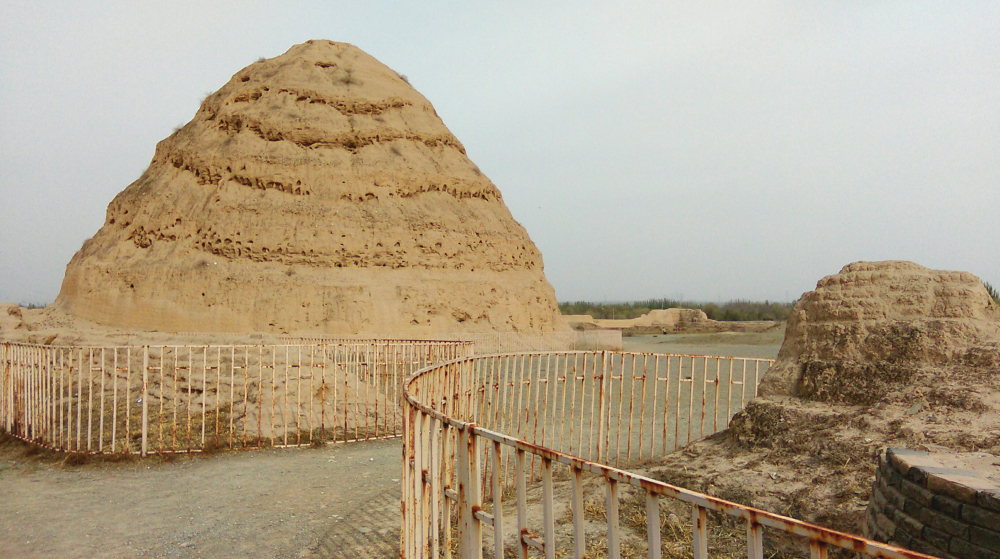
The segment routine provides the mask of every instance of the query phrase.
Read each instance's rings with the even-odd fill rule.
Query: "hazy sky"
[[[49,302],[57,295],[65,265],[81,244],[103,224],[107,203],[147,168],[157,142],[193,117],[201,99],[260,56],[272,57],[309,38],[351,42],[402,74],[429,99],[476,164],[498,185],[510,210],[539,247],[559,300],[627,300],[664,296],[703,300],[739,298],[791,300],[852,260],[908,259],[933,268],[967,270],[1000,285],[1000,3],[891,1],[727,2],[722,1],[629,3],[449,2],[390,3],[340,2],[5,2],[0,3],[0,301]]]

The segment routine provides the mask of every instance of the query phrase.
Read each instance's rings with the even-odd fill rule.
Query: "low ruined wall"
[[[880,454],[876,478],[866,516],[865,536],[943,558],[978,559],[1000,559],[1000,487],[989,468],[971,469],[955,462],[960,455],[942,455],[903,449],[887,449]],[[1000,458],[978,453],[975,458],[993,463],[1000,462]]]

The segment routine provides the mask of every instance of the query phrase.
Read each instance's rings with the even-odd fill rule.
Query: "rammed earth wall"
[[[866,517],[865,535],[874,539],[943,558],[976,559],[1000,559],[1000,486],[984,471],[944,466],[940,455],[910,450],[889,448],[880,454],[876,478]]]

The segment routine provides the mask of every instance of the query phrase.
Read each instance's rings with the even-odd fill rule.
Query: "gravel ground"
[[[0,557],[36,558],[203,557],[221,558],[348,557],[398,557],[399,519],[399,489],[401,442],[397,440],[333,445],[320,449],[254,451],[119,463],[70,466],[53,457],[32,456],[28,446],[10,441],[0,446]]]

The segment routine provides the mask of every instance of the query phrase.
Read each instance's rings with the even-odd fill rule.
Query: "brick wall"
[[[865,536],[876,540],[947,559],[1000,559],[1000,487],[989,479],[984,472],[942,467],[933,454],[903,449],[885,449],[880,455],[876,478],[866,516]]]

